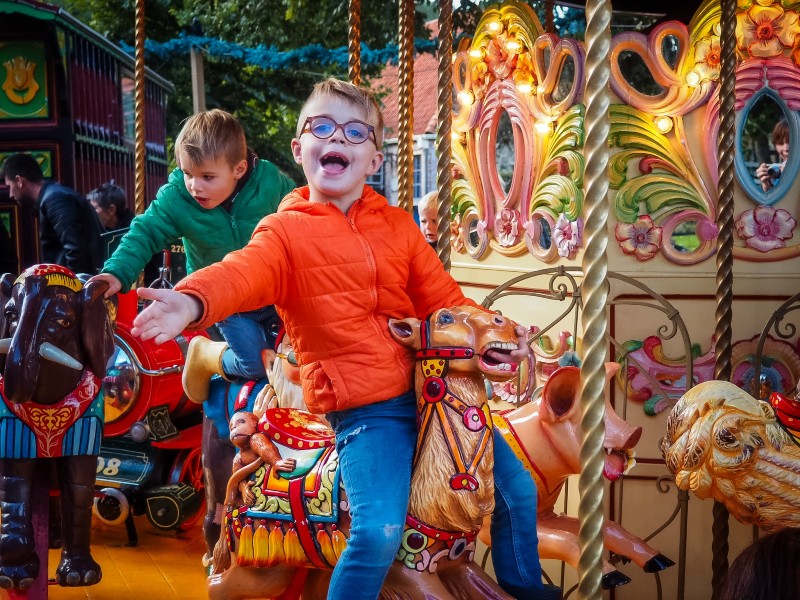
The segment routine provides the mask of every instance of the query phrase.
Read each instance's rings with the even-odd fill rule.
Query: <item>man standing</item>
[[[45,180],[38,162],[30,154],[18,153],[8,157],[3,165],[2,173],[10,195],[20,205],[35,203],[38,211],[41,262],[63,265],[76,273],[95,273],[101,264],[100,241],[100,225],[94,210],[84,197],[72,189],[50,180]]]

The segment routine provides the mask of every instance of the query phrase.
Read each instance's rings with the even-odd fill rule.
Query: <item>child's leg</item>
[[[271,306],[255,311],[235,314],[217,324],[219,329],[229,346],[222,356],[222,365],[225,376],[238,377],[250,380],[260,379],[266,376],[266,372],[261,355],[263,350],[271,346],[267,339],[265,318],[267,314],[275,314]],[[271,309],[271,313],[266,313],[267,309]]]
[[[494,448],[495,508],[491,523],[492,553],[494,569],[499,583],[503,589],[519,600],[536,600],[548,598],[560,598],[560,592],[557,588],[543,589],[536,528],[537,496],[535,482],[500,434],[494,429]]]
[[[417,433],[415,400],[413,392],[390,400],[350,410],[331,413],[327,415],[336,433],[336,445],[339,456],[341,473],[348,497],[352,522],[348,544],[333,572],[327,600],[375,600],[401,542],[410,489],[411,468]]]

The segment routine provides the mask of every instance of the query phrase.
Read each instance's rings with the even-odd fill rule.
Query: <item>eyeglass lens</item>
[[[343,124],[339,124],[329,117],[319,116],[310,118],[309,129],[314,136],[320,139],[327,139],[334,135],[337,128],[341,127],[343,131],[345,138],[352,143],[357,144],[365,142],[369,137],[370,130],[368,125],[358,121],[350,121]]]

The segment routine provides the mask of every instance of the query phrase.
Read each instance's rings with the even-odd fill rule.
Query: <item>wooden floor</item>
[[[49,600],[89,599],[94,600],[159,600],[175,598],[186,600],[205,600],[207,596],[205,589],[206,576],[201,561],[205,548],[199,524],[190,531],[178,533],[157,531],[143,516],[135,518],[140,541],[137,546],[132,548],[125,546],[127,539],[124,526],[112,527],[95,520],[92,532],[92,552],[95,559],[102,567],[103,579],[98,585],[78,588],[66,588],[55,585],[49,586]],[[51,550],[49,554],[49,574],[52,579],[60,556],[60,550]],[[0,598],[5,598],[5,594],[0,593]]]

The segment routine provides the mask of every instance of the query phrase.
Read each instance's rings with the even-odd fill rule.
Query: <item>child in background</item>
[[[282,198],[294,188],[294,183],[268,161],[259,159],[247,149],[244,131],[234,116],[222,110],[215,109],[198,113],[187,119],[175,143],[177,168],[143,214],[135,218],[119,246],[94,279],[106,281],[109,285],[106,297],[130,288],[151,256],[178,238],[183,238],[188,273],[220,261],[228,252],[242,248],[248,241],[260,218],[275,211]],[[183,378],[184,388],[189,398],[197,403],[207,399],[209,378],[214,374],[229,378],[259,379],[267,375],[261,352],[273,353],[271,330],[277,327],[277,316],[272,306],[258,305],[220,319],[217,324],[226,342],[213,342],[200,335],[190,342]]]
[[[418,212],[420,229],[428,242],[435,249],[438,241],[438,194],[435,190],[425,195],[420,201],[418,205]]]
[[[417,431],[417,406],[413,389],[414,353],[394,341],[388,330],[388,318],[425,317],[443,307],[475,303],[467,299],[421,235],[411,216],[365,185],[366,178],[381,168],[383,123],[379,108],[368,91],[331,78],[316,85],[301,113],[292,149],[307,178],[308,186],[296,190],[282,203],[277,214],[263,219],[249,244],[218,263],[187,277],[173,290],[139,289],[139,295],[154,302],[136,318],[133,334],[162,344],[189,326],[199,328],[234,313],[274,302],[293,342],[299,365],[305,400],[311,413],[324,413],[334,429],[341,473],[348,495],[352,521],[349,541],[334,570],[328,593],[328,600],[375,600],[399,546],[406,516]],[[500,435],[494,435],[496,507],[492,524],[494,564],[500,586],[520,600],[560,597],[560,591],[542,586],[536,535],[536,492],[534,482]],[[521,346],[513,353],[520,358],[528,353],[524,329],[517,328]],[[375,486],[376,473],[391,474]]]

